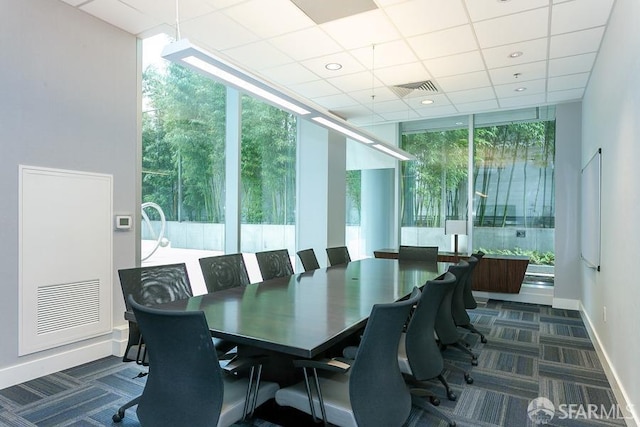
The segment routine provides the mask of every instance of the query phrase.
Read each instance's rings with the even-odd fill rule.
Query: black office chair
[[[474,256],[470,256],[467,261],[469,264],[469,268],[464,282],[454,293],[452,301],[452,313],[456,326],[461,327],[480,336],[481,342],[486,344],[487,340],[486,337],[473,325],[465,307],[465,295],[467,288],[472,286],[472,278],[473,272],[479,260]]]
[[[122,269],[118,271],[119,278],[127,311],[131,311],[128,296],[132,295],[134,299],[144,305],[148,306],[188,298],[193,295],[185,263]],[[134,361],[139,364],[147,366],[149,361],[148,354],[144,339],[136,322],[129,321],[129,334],[128,341],[123,358],[124,362]],[[128,402],[119,408],[118,412],[113,418],[116,422],[122,419],[126,409],[137,404],[139,397]],[[141,372],[138,377],[146,376],[146,372]]]
[[[477,303],[473,295],[473,272],[478,264],[482,259],[485,254],[481,251],[479,251],[471,255],[477,259],[477,264],[473,267],[471,272],[468,276],[467,281],[465,285],[464,292],[464,305],[466,309],[473,309],[477,308]]]
[[[328,257],[329,265],[332,266],[340,264],[345,264],[351,262],[351,258],[347,246],[341,246],[337,247],[326,248],[326,252]]]
[[[401,262],[402,260],[417,261],[423,261],[431,263],[437,263],[438,251],[438,246],[412,246],[400,245],[398,253],[398,258]]]
[[[260,382],[261,366],[250,365],[228,370],[236,375],[223,375],[210,335],[204,313],[200,311],[183,312],[155,309],[138,304],[130,297],[129,302],[149,350],[149,375],[142,394],[138,401],[137,415],[141,426],[161,427],[166,426],[228,426],[250,415],[256,407],[275,396],[279,385],[269,382]],[[248,379],[239,374],[245,367],[251,373]]]
[[[274,278],[285,277],[293,275],[294,273],[289,254],[287,249],[282,249],[280,250],[264,251],[255,253],[259,269],[261,273],[263,281],[269,280]]]
[[[412,397],[403,379],[397,360],[399,338],[410,310],[418,301],[420,294],[416,287],[410,298],[396,303],[374,305],[365,329],[356,359],[350,364],[334,360],[300,360],[293,363],[303,368],[305,380],[292,386],[280,389],[276,394],[276,402],[282,406],[289,406],[310,414],[316,421],[318,412],[325,422],[339,426],[401,426],[407,419],[411,409]],[[317,372],[320,369],[327,370],[327,375],[319,376]],[[309,380],[310,370],[314,381]],[[316,386],[311,390],[310,382]]]
[[[320,267],[317,258],[313,249],[311,248],[309,249],[301,250],[297,252],[297,254],[302,264],[305,271],[309,271],[321,268]]]
[[[452,273],[456,276],[456,281],[454,286],[446,293],[438,311],[435,326],[436,333],[442,350],[450,346],[471,355],[471,363],[474,367],[478,364],[477,355],[470,350],[468,345],[461,337],[458,332],[452,313],[454,295],[460,287],[463,287],[466,279],[466,275],[469,269],[469,263],[465,261],[459,261],[458,263],[449,267],[448,271]]]
[[[438,309],[449,288],[454,285],[456,278],[452,273],[447,272],[443,277],[437,280],[428,281],[423,288],[421,298],[413,312],[405,333],[401,336],[398,354],[398,360],[401,372],[408,375],[408,382],[428,396],[434,405],[439,404],[439,400],[424,388],[423,382],[436,378],[442,383],[445,388],[448,399],[454,401],[457,397],[444,377],[444,362],[434,335],[435,322]],[[451,419],[430,405],[424,405],[425,409],[437,416],[446,420],[450,425],[455,423]]]
[[[237,254],[233,254],[209,257],[199,259],[200,266],[208,293],[211,293],[235,287],[250,285],[250,281],[242,253]],[[214,338],[214,344],[218,353],[218,356],[222,358],[222,354],[229,352],[236,347],[236,344],[229,341],[218,338]],[[226,359],[232,355],[227,355]]]
[[[211,293],[235,287],[244,286],[250,284],[249,278],[242,253],[232,254],[201,258],[199,261],[208,293]]]

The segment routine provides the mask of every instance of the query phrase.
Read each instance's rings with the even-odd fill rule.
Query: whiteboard
[[[582,170],[581,179],[581,209],[582,214],[581,229],[581,257],[586,264],[600,272],[601,221],[601,150],[599,148]]]

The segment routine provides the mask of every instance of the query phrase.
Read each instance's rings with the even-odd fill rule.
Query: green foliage
[[[224,223],[225,185],[225,153],[226,87],[178,65],[170,64],[163,72],[150,68],[143,73],[143,93],[150,109],[143,114],[143,170],[142,187],[143,201],[152,201],[160,205],[168,220]],[[241,174],[242,184],[242,218],[244,223],[267,223],[284,224],[293,222],[295,209],[295,116],[248,97],[243,97]]]
[[[524,250],[517,247],[513,249],[492,249],[480,248],[479,250],[487,254],[502,255],[506,255],[525,256],[529,257],[531,264],[544,265],[555,265],[555,254],[552,252],[541,252],[534,250]]]

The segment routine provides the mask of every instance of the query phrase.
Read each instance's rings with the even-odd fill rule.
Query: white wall
[[[111,334],[18,358],[18,164],[110,174],[114,176],[113,206],[116,212],[137,214],[136,182],[139,176],[137,118],[139,114],[137,56],[137,39],[60,1],[42,0],[0,0],[1,21],[0,30],[0,50],[3,58],[0,70],[0,193],[3,197],[0,217],[0,264],[2,297],[0,301],[0,388],[110,354],[112,350]],[[115,324],[123,324],[124,303],[115,273],[117,269],[136,265],[136,232],[114,233],[113,319]],[[65,253],[52,253],[51,257],[64,257]]]
[[[582,167],[598,147],[602,147],[602,214],[601,273],[582,267],[582,289],[584,312],[592,326],[628,402],[636,404],[636,423],[640,409],[640,365],[637,358],[640,353],[640,311],[638,307],[640,299],[640,283],[634,266],[638,261],[637,245],[640,240],[640,223],[637,218],[640,207],[640,86],[638,79],[640,70],[640,2],[636,0],[617,0],[583,102]],[[604,307],[607,307],[607,319],[604,321]]]

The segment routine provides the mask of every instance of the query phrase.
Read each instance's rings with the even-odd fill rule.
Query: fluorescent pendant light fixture
[[[253,75],[232,63],[194,45],[186,39],[182,39],[165,47],[162,53],[162,58],[195,70],[215,80],[237,89],[251,94],[269,103],[306,119],[310,119],[322,126],[336,131],[349,138],[368,145],[372,145],[379,150],[400,160],[407,160],[416,159],[412,155],[390,144],[385,143],[375,136],[352,125],[336,115],[284,89]]]

